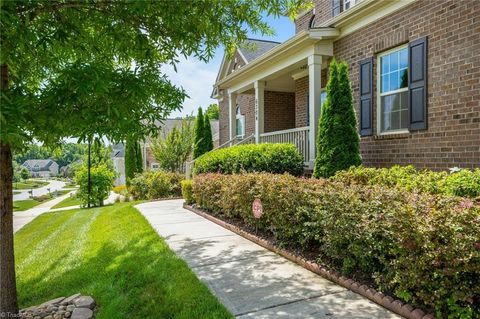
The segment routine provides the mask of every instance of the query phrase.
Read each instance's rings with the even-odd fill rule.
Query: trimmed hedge
[[[480,206],[469,199],[459,197],[412,193],[398,188],[371,185],[345,184],[329,180],[296,178],[287,174],[279,175],[261,173],[233,175],[207,174],[196,176],[193,182],[193,199],[197,205],[221,218],[239,220],[251,227],[255,227],[251,204],[256,197],[261,198],[264,213],[258,224],[259,229],[271,234],[279,245],[286,246],[316,254],[320,262],[348,274],[374,282],[379,290],[389,292],[406,301],[436,311],[437,317],[460,318],[478,318],[480,295]]]
[[[284,173],[289,173],[295,176],[300,176],[303,172],[303,158],[293,144],[272,144],[267,143],[263,144],[258,144],[240,145],[213,151],[203,155],[196,160],[193,173],[197,174],[214,172],[226,174],[235,174],[249,172],[265,172],[281,174]]]
[[[181,197],[181,182],[184,178],[183,174],[161,171],[148,171],[141,174],[137,174],[134,178],[130,180],[130,185],[128,186],[128,190],[135,200],[144,199],[155,199],[175,197]]]
[[[348,170],[339,172],[330,179],[340,181],[349,185],[353,184],[368,185],[382,185],[390,187],[399,187],[411,191],[426,192],[424,193],[451,195],[474,198],[480,197],[480,169],[471,170],[465,169],[450,173],[444,172],[435,172],[427,170],[418,170],[411,166],[394,166],[390,168],[375,168],[353,167]]]

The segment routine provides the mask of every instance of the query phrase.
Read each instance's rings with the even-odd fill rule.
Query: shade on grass
[[[77,206],[81,204],[81,202],[78,198],[74,196],[71,196],[66,198],[52,207],[52,209],[67,207],[72,206]]]
[[[26,189],[33,189],[41,187],[49,184],[48,182],[35,180],[25,180],[27,181],[19,182],[14,182],[13,185],[13,189],[21,190]]]
[[[173,253],[142,216],[130,203],[119,203],[108,207],[89,209],[81,209],[43,214],[20,230],[15,236],[17,280],[20,307],[25,307],[36,304],[61,296],[67,296],[78,292],[92,296],[100,306],[97,318],[233,318],[228,312],[196,277],[186,264]]]
[[[28,199],[26,200],[22,200],[14,201],[13,204],[13,210],[16,211],[23,211],[31,208],[36,206],[40,204],[42,202],[32,199]]]

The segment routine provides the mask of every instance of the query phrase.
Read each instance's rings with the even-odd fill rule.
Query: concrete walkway
[[[237,318],[304,318],[367,319],[378,318],[386,319],[401,318],[367,299],[319,276],[272,252],[189,211],[182,208],[183,200],[167,200],[140,204],[136,206],[158,233],[179,256],[185,260],[196,274]]]
[[[54,206],[71,195],[72,191],[71,192],[40,204],[30,209],[23,211],[18,211],[13,213],[13,223],[14,233],[16,232],[35,218],[40,215],[50,210]]]
[[[45,181],[49,182],[49,184],[41,187],[32,189],[33,195],[34,196],[39,196],[55,192],[56,190],[61,191],[66,184],[64,181],[60,181],[51,179],[47,180],[39,180],[41,181]],[[25,189],[23,190],[13,190],[16,192],[20,192],[17,194],[12,196],[14,201],[21,200],[25,200],[30,198],[30,194],[29,193],[30,189]]]

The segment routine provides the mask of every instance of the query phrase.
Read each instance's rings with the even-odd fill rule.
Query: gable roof
[[[267,52],[276,46],[282,44],[279,42],[265,40],[253,39],[247,39],[242,45],[237,48],[242,57],[247,61],[244,62],[249,63]]]
[[[56,164],[53,160],[49,159],[29,159],[31,160],[27,160],[23,163],[23,167],[24,166],[31,169],[31,170],[40,171],[49,170],[50,166],[54,164],[55,163]]]
[[[237,46],[237,51],[243,59],[246,65],[258,58],[272,49],[277,46],[281,44],[280,42],[271,41],[267,40],[254,39],[248,38],[241,46]],[[227,56],[226,51],[223,56],[221,64],[215,82],[219,82],[222,78],[226,77],[231,59],[227,61]],[[218,92],[216,86],[214,85],[211,96],[214,99]]]

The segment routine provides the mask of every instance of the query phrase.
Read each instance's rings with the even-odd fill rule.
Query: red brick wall
[[[309,76],[304,77],[296,80],[295,83],[295,127],[302,127],[307,126],[308,121],[307,118],[307,96],[309,88]]]
[[[295,126],[295,93],[287,92],[281,92],[265,91],[264,96],[264,132],[270,132],[294,128]]]
[[[332,18],[332,0],[314,0],[315,15],[314,22],[314,26],[319,26],[324,22]],[[295,26],[296,34],[302,30],[306,30],[310,27],[310,23],[313,15],[313,9],[308,12],[300,17],[295,21]]]
[[[420,168],[445,169],[455,166],[471,168],[480,166],[480,5],[480,1],[417,1],[401,10],[335,42],[333,51],[337,59],[348,61],[354,96],[354,104],[358,112],[358,84],[359,67],[358,62],[365,58],[375,56],[382,51],[428,35],[428,130],[403,134],[376,136],[376,97],[374,101],[374,136],[361,138],[361,148],[364,164],[368,166],[389,166],[393,164],[412,164]],[[374,92],[376,92],[376,72],[374,68]]]

